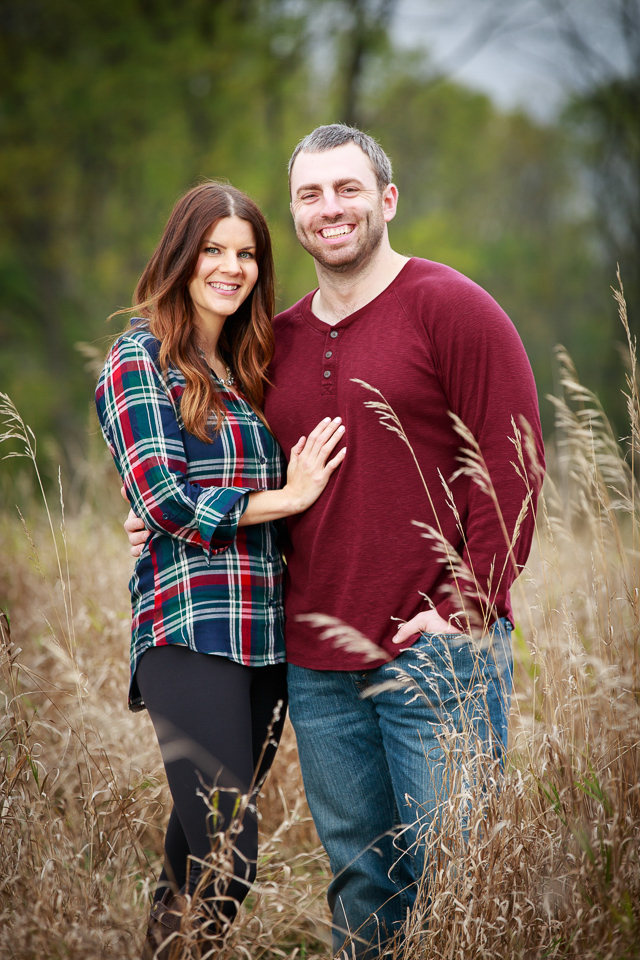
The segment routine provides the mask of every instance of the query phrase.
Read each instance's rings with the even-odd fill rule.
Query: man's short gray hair
[[[289,183],[290,185],[292,167],[300,152],[315,153],[324,152],[351,142],[355,143],[367,156],[370,160],[377,180],[378,187],[381,193],[392,180],[392,166],[389,158],[374,138],[356,128],[343,124],[331,124],[318,127],[299,142],[294,151],[288,165]]]

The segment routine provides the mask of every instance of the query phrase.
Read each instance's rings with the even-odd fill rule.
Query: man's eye
[[[316,199],[316,195],[314,194],[306,194],[301,197],[302,200],[306,202],[312,201]]]

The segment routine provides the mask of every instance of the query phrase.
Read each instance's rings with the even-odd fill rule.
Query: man
[[[499,761],[506,740],[511,678],[509,588],[529,554],[543,457],[536,392],[529,364],[514,326],[491,297],[468,279],[438,263],[401,256],[391,248],[387,229],[399,200],[388,158],[373,139],[353,128],[335,124],[318,128],[298,145],[289,166],[292,213],[298,239],[315,260],[319,287],[275,319],[276,348],[265,405],[266,418],[285,453],[324,416],[342,416],[348,455],[315,505],[288,522],[291,546],[287,553],[286,632],[290,708],[309,805],[334,874],[329,890],[336,951],[352,936],[349,957],[378,958],[414,903],[421,877],[428,877],[427,837],[441,819],[442,802],[455,784],[446,775],[474,755]],[[538,465],[518,453],[513,441],[526,420]],[[467,470],[461,470],[461,450],[467,449]]]

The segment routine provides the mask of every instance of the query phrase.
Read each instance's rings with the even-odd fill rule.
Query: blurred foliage
[[[393,160],[401,197],[398,218],[391,228],[392,243],[400,252],[446,261],[486,287],[512,316],[529,352],[542,396],[552,388],[551,348],[560,339],[571,352],[582,376],[597,388],[614,419],[623,406],[610,384],[617,330],[607,291],[613,275],[602,254],[602,225],[576,172],[575,141],[565,128],[539,125],[521,113],[501,114],[487,98],[449,82],[430,78],[425,55],[393,49],[388,31],[394,0],[119,0],[0,0],[0,389],[9,393],[38,436],[52,438],[66,470],[75,470],[84,453],[96,369],[76,347],[78,342],[94,343],[102,350],[123,322],[103,323],[106,315],[129,303],[136,280],[177,197],[202,177],[226,178],[260,202],[273,232],[282,308],[314,286],[313,263],[297,244],[287,207],[286,162],[297,140],[319,123],[348,119],[377,136]]]
[[[640,2],[636,1],[635,33],[629,29],[626,35],[629,46],[634,48],[635,71],[627,75],[603,80],[582,96],[575,97],[566,110],[564,118],[572,133],[578,158],[589,179],[590,192],[595,197],[598,232],[604,244],[603,259],[611,264],[618,262],[624,279],[628,303],[637,311],[640,306]]]

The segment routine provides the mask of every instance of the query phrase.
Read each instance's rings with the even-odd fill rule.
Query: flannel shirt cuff
[[[248,496],[252,488],[216,488],[202,489],[195,506],[195,518],[203,545],[210,554],[220,552],[228,548],[236,536],[238,522],[248,506]]]

